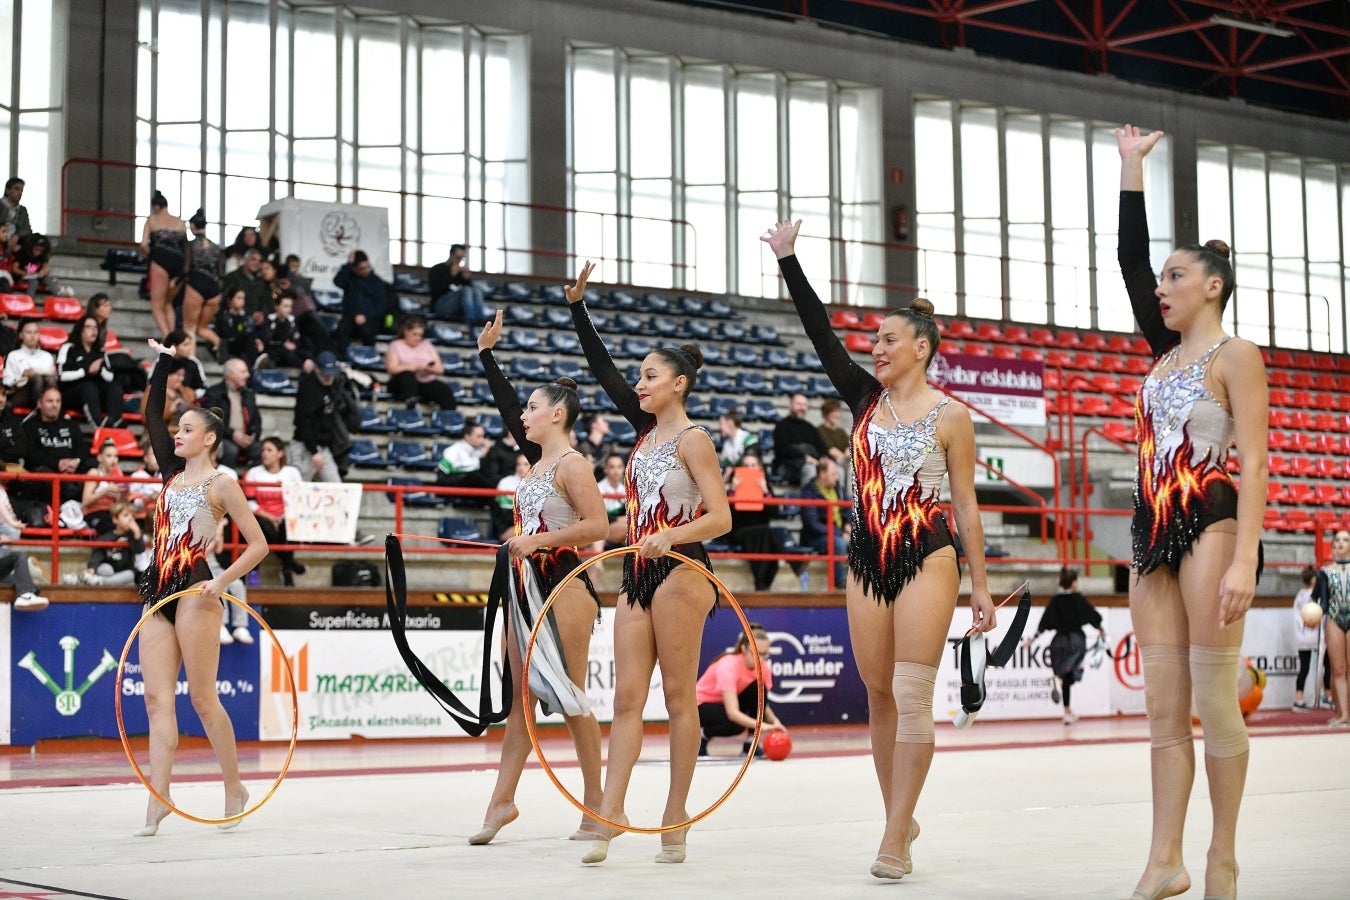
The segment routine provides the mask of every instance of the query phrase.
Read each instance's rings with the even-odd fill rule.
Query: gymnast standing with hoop
[[[995,609],[986,584],[983,534],[974,489],[975,440],[969,409],[926,385],[926,372],[940,340],[930,302],[916,298],[907,309],[891,310],[880,325],[872,353],[875,376],[854,362],[831,328],[827,312],[804,275],[794,249],[801,220],[779,222],[760,238],[772,248],[800,317],[835,388],[851,408],[854,419],[851,448],[855,500],[846,597],[850,636],[859,673],[867,689],[872,754],[886,809],[886,825],[871,875],[894,880],[912,872],[910,844],[920,831],[913,814],[934,754],[933,696],[937,670],[957,601],[960,575],[952,533],[938,503],[943,475],[948,477],[952,506],[970,567],[972,626],[983,633],[995,627]]]
[[[642,361],[636,386],[630,386],[609,355],[582,300],[593,267],[588,261],[566,294],[580,341],[595,377],[639,435],[626,471],[627,542],[641,550],[624,557],[622,585],[614,624],[615,696],[601,814],[611,821],[624,823],[623,807],[631,775],[643,747],[643,711],[655,666],[660,665],[669,726],[670,786],[661,824],[671,826],[688,819],[686,804],[696,764],[701,731],[696,693],[703,622],[717,601],[716,591],[699,572],[666,556],[672,550],[710,566],[702,542],[727,533],[731,518],[717,454],[710,435],[690,421],[685,406],[703,360],[695,345],[654,350]],[[683,863],[688,828],[663,834],[657,863]],[[604,861],[615,832],[604,827],[582,860],[585,864]]]
[[[498,566],[509,565],[516,595],[533,590],[537,607],[579,563],[576,547],[603,539],[608,530],[608,515],[591,467],[570,444],[570,433],[581,409],[575,382],[568,377],[536,388],[523,409],[512,385],[499,366],[492,351],[501,334],[503,312],[499,309],[478,338],[480,359],[500,413],[531,468],[517,486],[514,506],[515,532],[498,555]],[[590,638],[599,610],[599,599],[585,572],[565,587],[551,606],[564,659],[574,692],[561,689],[584,701]],[[496,783],[481,831],[468,838],[471,845],[488,844],[504,826],[518,817],[514,796],[532,747],[524,717],[534,714],[533,703],[528,709],[514,696],[506,722]],[[601,736],[598,722],[586,703],[578,703],[568,715],[569,698],[562,697],[562,712],[575,746],[583,778],[585,806],[598,810],[601,800]],[[524,685],[523,650],[532,619],[513,614],[507,617],[505,644],[513,685]],[[570,837],[574,840],[593,840],[598,823],[583,815],[581,829]],[[532,663],[538,667],[542,654],[535,653]]]
[[[162,462],[164,486],[157,500],[153,522],[153,558],[138,587],[148,608],[173,593],[197,587],[202,591],[168,603],[144,624],[139,635],[139,655],[149,727],[150,783],[160,795],[170,800],[169,791],[178,734],[175,697],[180,666],[185,667],[191,699],[220,765],[224,781],[226,818],[244,811],[249,795],[239,776],[234,729],[216,690],[223,605],[220,596],[228,585],[254,569],[268,554],[267,542],[236,479],[219,477],[215,460],[225,436],[225,426],[218,411],[192,408],[181,416],[176,436],[171,440],[162,416],[147,416],[146,431],[157,459]],[[248,546],[220,576],[212,577],[205,555],[215,538],[218,521],[227,514],[235,523]],[[158,356],[149,384],[149,409],[162,409],[174,350],[152,339],[147,343]],[[151,796],[144,825],[135,836],[153,836],[169,810]],[[219,825],[223,830],[238,825],[237,820]]]

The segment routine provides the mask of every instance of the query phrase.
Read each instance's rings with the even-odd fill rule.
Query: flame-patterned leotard
[[[556,467],[568,453],[564,453],[543,473],[530,472],[517,486],[513,515],[517,533],[529,535],[558,531],[577,522],[581,518],[566,496],[559,490],[555,480]],[[489,349],[479,351],[485,374],[504,422],[511,431],[521,452],[534,467],[542,457],[542,447],[527,437],[521,419],[522,408],[518,396]],[[530,560],[544,596],[548,596],[562,579],[580,565],[575,546],[541,548],[530,555]],[[587,573],[582,572],[580,579],[599,607],[599,599]],[[520,589],[520,571],[513,566],[513,574]]]
[[[678,443],[689,427],[661,445],[654,444],[655,417],[641,409],[637,393],[615,365],[597,331],[582,300],[571,304],[574,325],[593,373],[623,416],[633,425],[639,436],[628,463],[626,480],[627,514],[627,539],[630,545],[649,534],[687,523],[698,515],[702,499],[696,484],[678,454]],[[621,592],[627,596],[628,602],[649,610],[657,588],[680,563],[669,556],[655,559],[644,559],[631,554],[624,557]],[[674,545],[671,549],[699,562],[711,571],[711,563],[701,542]],[[710,585],[716,602],[717,590]]]
[[[1325,566],[1319,571],[1312,598],[1320,604],[1331,621],[1343,631],[1350,632],[1350,560],[1344,561],[1337,560]]]
[[[853,529],[848,558],[850,570],[877,602],[893,603],[905,585],[914,578],[929,555],[954,543],[948,523],[937,498],[947,469],[945,453],[935,434],[949,398],[942,398],[922,421],[883,428],[872,420],[886,390],[874,376],[854,362],[833,331],[827,311],[808,282],[794,254],[779,260],[780,268],[799,315],[836,390],[849,405],[854,417],[851,445],[854,490]]]
[[[1132,528],[1134,570],[1143,576],[1165,565],[1175,573],[1203,530],[1220,521],[1236,518],[1238,494],[1225,466],[1235,433],[1230,411],[1220,404],[1208,383],[1209,366],[1229,338],[1223,339],[1192,363],[1178,367],[1179,334],[1164,325],[1155,290],[1157,286],[1148,255],[1149,239],[1142,191],[1120,192],[1119,261],[1135,317],[1157,360],[1136,401],[1136,420],[1139,442],[1139,473],[1137,477]]]
[[[209,490],[217,474],[191,486],[182,484],[183,459],[174,454],[174,448],[162,416],[149,416],[146,423],[147,433],[160,464],[165,485],[156,502],[153,524],[153,551],[151,564],[141,576],[138,587],[145,604],[151,605],[167,595],[213,578],[205,557],[207,547],[214,540],[217,524],[224,512],[209,503]],[[170,356],[160,355],[150,381],[147,409],[161,409],[164,404]],[[177,600],[164,606],[160,611],[170,622],[174,621]]]

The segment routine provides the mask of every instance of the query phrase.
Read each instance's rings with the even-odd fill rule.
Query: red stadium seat
[[[945,340],[941,340],[939,346],[939,353],[946,355],[953,354],[958,354],[962,352],[962,346],[955,341]]]
[[[976,341],[966,341],[964,345],[964,351],[967,355],[979,357],[987,357],[991,354],[989,348],[983,343]]]
[[[1280,504],[1288,502],[1290,496],[1288,491],[1283,482],[1278,482],[1270,481],[1268,483],[1267,500],[1268,504]]]
[[[855,330],[862,328],[861,321],[855,311],[844,309],[834,311],[831,320],[832,327],[837,330]]]
[[[1288,503],[1299,505],[1305,505],[1311,502],[1314,496],[1314,492],[1312,486],[1306,483],[1298,482],[1289,485],[1289,492]]]
[[[1338,443],[1333,433],[1344,431],[1344,417],[1330,413],[1322,412],[1315,415],[1315,428],[1331,439],[1330,443]],[[1333,449],[1326,452],[1335,452]]]
[[[1281,527],[1284,521],[1279,511],[1275,509],[1267,509],[1264,514],[1263,527],[1265,530],[1272,531],[1282,530]]]
[[[1284,388],[1292,387],[1292,378],[1288,372],[1281,369],[1274,369],[1268,372],[1268,381],[1271,387]]]
[[[1314,427],[1315,421],[1313,413],[1298,411],[1291,414],[1291,426],[1296,429],[1307,430]]]
[[[1103,373],[1094,375],[1090,379],[1090,383],[1096,390],[1107,393],[1115,393],[1118,388],[1118,383],[1116,379],[1113,375]]]
[[[105,440],[112,440],[117,448],[120,457],[139,458],[143,456],[143,452],[135,435],[130,428],[97,427],[95,431],[92,443],[91,454],[97,454]]]
[[[1142,387],[1142,381],[1138,378],[1131,376],[1121,376],[1118,382],[1118,391],[1123,395],[1136,395]]]
[[[41,326],[39,332],[39,343],[42,349],[55,353],[67,341],[69,334],[67,330],[58,326]]]
[[[1341,471],[1341,467],[1338,461],[1325,457],[1320,457],[1315,460],[1315,473],[1316,477],[1327,478],[1338,478]]]
[[[1108,337],[1106,346],[1110,351],[1121,354],[1130,354],[1134,353],[1132,340],[1129,336],[1116,334]]]
[[[1273,351],[1272,365],[1284,368],[1291,368],[1295,366],[1294,357],[1290,351],[1281,349]]]
[[[993,347],[992,354],[995,358],[1004,359],[1015,359],[1019,358],[1019,353],[1017,348],[1013,346],[1005,344],[998,344]]]
[[[879,330],[886,317],[885,313],[875,312],[869,312],[864,315],[862,325],[864,330],[870,333],[874,333]]]
[[[1318,391],[1335,391],[1339,390],[1339,380],[1336,375],[1326,372],[1321,372],[1315,376],[1315,386]]]
[[[1282,455],[1272,454],[1268,456],[1268,473],[1272,476],[1284,476],[1290,474],[1292,467],[1288,459]]]
[[[1273,408],[1269,410],[1268,419],[1268,424],[1270,428],[1289,428],[1292,423],[1292,416],[1287,410]]]
[[[1313,396],[1311,392],[1306,390],[1297,390],[1293,392],[1291,405],[1297,409],[1306,410],[1313,408],[1314,404]]]
[[[1315,369],[1315,364],[1314,357],[1310,352],[1304,351],[1299,351],[1294,353],[1294,360],[1293,365],[1298,368],[1305,369]]]
[[[1311,391],[1315,384],[1315,380],[1311,373],[1303,371],[1292,372],[1291,381],[1293,388]]]
[[[1314,452],[1316,449],[1316,441],[1313,436],[1302,432],[1295,432],[1290,435],[1290,449],[1302,452]]]
[[[1023,347],[1020,351],[1020,358],[1026,361],[1041,362],[1045,362],[1045,354],[1040,349],[1033,347]]]
[[[1107,345],[1107,341],[1104,336],[1097,332],[1089,332],[1081,336],[1081,345],[1084,349],[1094,351],[1100,351],[1106,349]]]
[[[1109,415],[1113,417],[1124,419],[1132,419],[1135,413],[1135,405],[1133,400],[1124,398],[1120,396],[1114,396],[1110,402]]]
[[[1109,438],[1125,443],[1133,443],[1135,439],[1135,429],[1132,423],[1116,420],[1104,422],[1101,429]]]
[[[1133,351],[1136,355],[1145,356],[1153,359],[1153,351],[1147,340],[1142,335],[1134,338],[1132,343]]]
[[[1101,354],[1098,364],[1099,371],[1124,373],[1128,371],[1129,365],[1129,357],[1122,356],[1109,352]]]
[[[1004,330],[1004,340],[1009,343],[1023,345],[1032,343],[1030,334],[1026,328],[1016,325],[1008,325]]]
[[[1325,392],[1316,394],[1314,400],[1314,404],[1317,409],[1329,411],[1334,411],[1338,409],[1340,399],[1338,395],[1334,393]]]
[[[1073,362],[1071,354],[1063,350],[1049,350],[1046,354],[1046,364],[1061,367],[1072,368]]]
[[[1074,367],[1082,370],[1095,371],[1099,366],[1099,360],[1096,354],[1088,352],[1075,352],[1073,359],[1073,363]]]
[[[1269,391],[1269,405],[1272,407],[1282,407],[1291,406],[1293,402],[1289,391],[1282,389],[1273,389]]]
[[[116,334],[112,329],[107,329],[104,345],[105,351],[117,351],[124,350]]]
[[[1317,370],[1324,371],[1335,371],[1336,367],[1336,360],[1331,354],[1319,353],[1314,355],[1314,366]]]
[[[948,324],[947,329],[946,336],[957,339],[966,339],[973,338],[977,335],[974,328],[969,321],[957,319]]]
[[[26,294],[14,293],[0,293],[0,313],[7,316],[17,318],[40,318],[42,314],[37,307],[32,297]]]
[[[849,351],[869,354],[872,352],[874,342],[870,336],[861,332],[850,332],[844,336],[844,342],[845,346]]]
[[[1085,397],[1081,396],[1076,398],[1074,404],[1074,415],[1105,416],[1110,412],[1110,404],[1105,398],[1093,395]]]
[[[989,342],[1002,342],[1006,339],[999,325],[991,323],[985,323],[977,326],[975,335],[977,339]]]
[[[43,318],[50,320],[63,321],[76,321],[84,314],[84,307],[81,301],[75,297],[50,296],[45,299],[43,310]]]
[[[1133,356],[1127,359],[1126,371],[1133,375],[1141,376],[1145,376],[1152,370],[1153,364],[1153,360],[1149,358],[1137,356]]]
[[[1043,387],[1048,390],[1058,390],[1060,387],[1060,379],[1059,372],[1054,369],[1048,369],[1044,371],[1043,382]]]
[[[1070,330],[1061,330],[1055,337],[1054,344],[1060,348],[1076,350],[1082,346],[1082,339],[1078,333]]]
[[[1318,475],[1317,466],[1317,460],[1310,457],[1296,457],[1292,459],[1292,474],[1297,477],[1314,477]]]
[[[1269,449],[1274,450],[1282,450],[1286,451],[1292,448],[1292,441],[1290,437],[1290,433],[1285,431],[1270,431],[1268,441]]]
[[[1350,485],[1343,485],[1342,490],[1341,505],[1350,505]]]
[[[1054,336],[1053,332],[1046,328],[1035,328],[1030,331],[1029,340],[1035,344],[1044,347],[1051,346],[1054,342]]]

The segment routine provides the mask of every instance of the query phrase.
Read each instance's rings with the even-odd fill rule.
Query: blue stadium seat
[[[642,359],[652,352],[652,346],[651,342],[644,338],[624,338],[621,344],[620,356],[628,358]]]
[[[517,300],[524,300],[529,298],[531,294],[530,286],[522,282],[505,282],[499,288],[485,292],[494,299]]]
[[[540,324],[546,327],[555,328],[571,329],[573,325],[570,309],[551,307],[544,311],[542,322]]]
[[[348,363],[356,368],[368,371],[385,371],[385,363],[380,353],[373,347],[368,347],[361,345],[351,345],[346,349],[345,358]]]
[[[399,272],[394,275],[394,286],[398,291],[422,295],[429,295],[430,291],[427,282],[418,275],[410,272]]]
[[[441,352],[440,356],[444,369],[445,375],[455,375],[469,372],[469,366],[461,354],[450,352]]]
[[[732,390],[732,382],[730,377],[727,373],[717,370],[713,370],[705,367],[700,373],[700,384],[703,389],[719,392],[727,392]]]
[[[459,438],[463,435],[465,417],[463,413],[457,410],[439,410],[432,416],[432,423],[442,435]]]
[[[689,319],[684,322],[685,336],[697,341],[702,340],[710,340],[714,337],[711,323],[697,319]]]
[[[724,413],[739,408],[734,398],[726,397],[712,397],[710,403],[710,413],[714,416],[720,416]]]
[[[741,393],[763,394],[768,392],[768,384],[762,373],[756,372],[740,372],[736,379],[736,389]]]
[[[616,444],[630,446],[636,442],[638,436],[635,427],[625,419],[620,418],[610,422],[610,438]]]
[[[666,338],[673,338],[677,336],[679,331],[679,324],[674,318],[664,315],[653,315],[649,321],[651,332],[655,335]]]
[[[813,375],[808,377],[805,393],[811,397],[836,397],[837,393],[832,383],[828,377],[824,376],[817,376]]]
[[[642,316],[632,312],[621,312],[614,316],[613,327],[617,330],[639,335],[647,333],[648,329],[646,319]]]
[[[773,393],[781,395],[802,394],[808,394],[805,383],[796,375],[776,375],[773,380]]]
[[[723,319],[740,318],[738,317],[729,301],[719,298],[709,300],[706,311],[709,316]]]
[[[560,304],[565,306],[567,302],[564,289],[561,285],[553,284],[549,284],[539,288],[538,293],[540,300],[549,304]]]
[[[564,377],[568,377],[581,384],[591,380],[588,373],[577,360],[567,359],[554,359],[550,367],[549,372],[554,379]]]
[[[786,351],[777,347],[768,347],[763,350],[762,361],[762,365],[767,368],[788,369],[793,368],[793,360],[790,354]]]
[[[298,388],[284,371],[277,369],[259,369],[254,372],[251,379],[254,390],[261,394],[288,396],[293,396],[297,393]]]
[[[558,331],[549,334],[547,340],[548,349],[560,353],[571,355],[578,355],[582,352],[578,338],[574,333]]]
[[[403,504],[411,506],[438,507],[444,505],[446,498],[442,496],[420,491],[412,490],[403,493]],[[415,487],[427,487],[427,485],[419,479],[414,477],[389,477],[385,483],[390,486]],[[397,492],[390,492],[386,494],[391,502],[397,502]]]
[[[317,288],[312,291],[317,307],[321,310],[331,312],[342,312],[343,296],[341,291],[332,289]]]
[[[762,454],[771,455],[774,449],[774,433],[772,428],[761,430],[757,436],[757,442]]]
[[[687,399],[686,406],[686,414],[692,419],[704,419],[712,417],[708,402],[702,397],[698,395],[692,395]]]
[[[618,409],[614,402],[609,396],[607,392],[602,389],[595,390],[593,403],[595,410],[607,414],[614,414],[618,412]]]
[[[437,532],[439,538],[448,540],[487,541],[474,520],[466,517],[443,517],[439,520]]]
[[[705,365],[720,365],[725,364],[725,358],[719,346],[714,344],[710,344],[701,347]]]
[[[513,330],[506,333],[502,341],[503,349],[526,350],[533,350],[541,346],[543,342],[542,338],[535,332],[531,330]]]
[[[485,380],[475,380],[472,384],[472,393],[469,399],[471,403],[481,405],[491,406],[495,408],[495,400],[490,387]]]
[[[770,422],[775,422],[781,417],[771,400],[753,399],[748,402],[745,414],[747,419]]]
[[[670,309],[670,302],[664,295],[653,293],[648,293],[643,295],[639,304],[639,308],[651,313],[664,313]]]
[[[787,345],[787,341],[781,338],[777,330],[773,325],[767,324],[759,324],[752,326],[750,332],[752,339],[761,344],[769,344],[781,346]]]
[[[495,440],[501,438],[505,431],[502,416],[496,413],[483,413],[476,417],[478,424],[482,425],[487,436]]]
[[[518,327],[536,324],[539,318],[532,307],[521,305],[509,305],[505,310],[503,319],[506,324]]]
[[[730,321],[723,321],[717,327],[715,332],[721,340],[737,342],[744,340],[746,336],[746,329],[741,324]]]
[[[728,359],[733,366],[742,367],[757,367],[761,365],[761,359],[752,347],[739,345],[731,347],[728,353]]]
[[[374,406],[361,407],[361,420],[357,430],[364,433],[392,433],[398,430],[397,426],[389,423],[382,418],[378,410]]]
[[[698,298],[686,296],[682,296],[676,300],[676,308],[683,314],[689,316],[703,316],[706,312],[706,307],[703,301]]]
[[[388,410],[386,414],[386,419],[388,424],[396,427],[400,433],[412,435],[438,435],[442,432],[436,427],[428,424],[420,410],[395,407]]]
[[[469,334],[464,326],[441,322],[431,323],[429,336],[433,343],[444,346],[463,346],[476,345],[476,338]]]
[[[508,370],[511,377],[535,380],[542,378],[544,373],[544,364],[537,356],[517,356],[511,360]]]
[[[426,447],[418,441],[402,439],[389,440],[387,450],[390,459],[398,465],[415,468],[435,468],[437,461],[430,454]]]
[[[398,296],[399,312],[404,315],[421,315],[425,314],[425,309],[421,301],[416,296],[406,296],[401,294]]]
[[[372,440],[363,438],[354,440],[349,456],[349,460],[352,465],[365,468],[388,468],[395,465],[394,461],[384,456]]]
[[[823,371],[823,365],[815,352],[811,351],[798,351],[796,358],[796,368],[799,370],[812,371]]]

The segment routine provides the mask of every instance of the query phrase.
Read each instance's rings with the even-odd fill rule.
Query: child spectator
[[[252,319],[246,309],[246,292],[242,287],[230,292],[224,304],[217,313],[212,326],[220,340],[217,349],[217,359],[222,362],[231,357],[242,358],[252,369],[252,364],[258,353],[254,343]]]
[[[15,513],[7,492],[2,484],[0,484],[0,543],[7,543],[20,538],[24,526]]]
[[[273,311],[256,330],[255,348],[259,353],[255,367],[277,367],[300,368],[313,357],[313,350],[301,336],[295,319],[292,314],[294,299],[288,293],[282,293],[274,299]]]
[[[62,577],[63,583],[71,584],[76,582],[96,586],[129,586],[134,584],[140,571],[149,566],[142,531],[135,518],[135,509],[129,502],[119,501],[111,507],[111,527],[96,538],[101,542],[117,542],[118,546],[94,548],[85,569],[81,574],[70,573]]]
[[[127,492],[127,483],[115,479],[122,475],[117,447],[113,440],[105,440],[100,447],[95,462],[84,474],[100,476],[101,480],[91,480],[83,482],[82,511],[86,525],[97,533],[104,532],[112,526],[112,507],[125,499]]]

